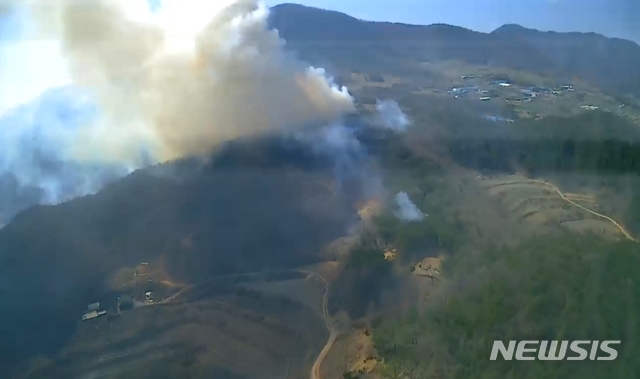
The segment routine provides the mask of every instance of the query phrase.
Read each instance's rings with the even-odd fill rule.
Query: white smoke
[[[102,112],[100,120],[81,129],[73,142],[73,153],[77,159],[96,162],[137,162],[141,149],[148,149],[158,161],[189,155],[204,154],[225,141],[239,137],[301,127],[312,123],[333,121],[345,113],[354,111],[353,100],[345,88],[339,88],[319,69],[309,67],[286,53],[277,32],[268,29],[268,8],[256,0],[214,1],[190,0],[164,0],[158,13],[151,12],[146,0],[27,0],[28,6],[38,22],[40,36],[59,41],[74,84],[90,91],[95,97]]]
[[[390,100],[379,101],[379,99],[376,103],[376,109],[383,125],[387,128],[397,131],[405,131],[410,124],[410,121],[408,117],[401,109],[397,102]]]
[[[0,220],[8,220],[17,212],[24,208],[39,203],[58,203],[80,196],[98,191],[105,183],[131,172],[135,167],[128,167],[124,165],[97,165],[74,161],[65,149],[71,137],[77,133],[77,128],[95,116],[96,112],[90,101],[77,92],[67,88],[49,90],[36,101],[18,107],[6,113],[0,120]]]
[[[398,192],[395,197],[395,202],[397,206],[396,216],[400,219],[404,221],[419,221],[423,220],[426,215],[420,211],[420,210],[410,199],[407,193],[403,192]]]
[[[228,140],[259,134],[286,131],[301,131],[308,126],[331,123],[346,113],[354,111],[353,100],[345,88],[338,88],[322,69],[310,67],[286,52],[277,32],[268,28],[268,8],[256,0],[163,0],[159,12],[153,13],[145,0],[0,0],[0,10],[7,12],[10,6],[27,7],[37,26],[37,35],[26,35],[26,40],[56,47],[62,56],[68,75],[58,75],[71,81],[71,86],[46,93],[40,101],[5,112],[0,120],[0,186],[9,188],[26,203],[57,202],[96,191],[107,181],[144,165],[189,155],[205,154]],[[34,97],[34,90],[52,85],[51,81],[36,83],[42,77],[33,73],[49,73],[52,60],[25,58],[25,62],[12,62],[12,67],[29,66],[29,73],[23,79],[3,81],[1,94],[24,94],[18,104]],[[0,110],[6,105],[0,95]],[[0,203],[0,218],[4,212]]]
[[[368,198],[378,196],[383,192],[382,181],[373,165],[367,152],[356,136],[356,130],[340,123],[332,123],[311,131],[307,131],[297,134],[297,139],[306,144],[317,156],[328,158],[332,165],[337,183],[340,187],[352,187],[357,186],[358,195]]]

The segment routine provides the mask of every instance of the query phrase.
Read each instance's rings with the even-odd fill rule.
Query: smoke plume
[[[59,40],[74,84],[89,91],[94,96],[101,111],[99,120],[79,130],[72,145],[74,157],[82,161],[131,163],[139,161],[141,149],[145,149],[158,161],[206,153],[223,142],[234,138],[295,128],[332,121],[354,110],[353,101],[345,88],[338,88],[322,70],[307,66],[286,53],[277,32],[268,28],[268,8],[256,0],[218,1],[186,0],[164,0],[158,13],[151,12],[146,0],[28,0],[28,6],[38,22],[41,37]]]
[[[17,107],[0,118],[0,222],[7,221],[20,210],[38,203],[59,203],[75,197],[98,191],[106,183],[130,172],[135,168],[124,165],[115,165],[93,164],[74,161],[64,148],[80,126],[94,117],[96,110],[83,96],[69,88],[48,90],[36,101]]]
[[[398,192],[395,197],[395,201],[397,208],[396,216],[400,219],[404,221],[420,221],[424,219],[425,215],[420,210],[410,199],[407,193],[403,192]]]
[[[333,123],[316,129],[312,132],[298,133],[298,139],[306,143],[309,148],[315,152],[317,156],[328,157],[331,161],[339,189],[344,192],[350,192],[355,198],[367,198],[380,196],[383,191],[381,180],[366,150],[356,136],[356,130],[339,123]]]
[[[277,31],[268,29],[268,8],[256,0],[203,1],[199,0],[163,0],[158,12],[151,12],[146,0],[0,0],[0,11],[5,14],[14,6],[26,7],[38,26],[27,39],[39,38],[59,45],[72,82],[70,86],[47,91],[38,101],[5,112],[0,120],[0,190],[0,218],[8,219],[19,210],[37,203],[55,203],[97,191],[107,182],[145,165],[185,156],[206,154],[224,142],[237,138],[269,133],[306,131],[309,126],[330,125],[344,114],[355,110],[352,99],[346,89],[335,85],[322,69],[310,67],[286,52]],[[338,144],[331,147],[346,159],[336,171],[352,171],[350,162],[355,149],[343,146],[330,133],[325,136]],[[29,62],[30,67],[40,64],[44,73],[51,61]]]
[[[401,109],[397,102],[390,100],[386,100],[384,101],[377,101],[376,105],[376,109],[380,117],[382,122],[385,127],[397,131],[405,131],[410,123],[409,119],[406,115]]]

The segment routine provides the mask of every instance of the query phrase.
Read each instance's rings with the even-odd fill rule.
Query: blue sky
[[[392,21],[419,24],[446,23],[461,26],[480,31],[490,31],[506,23],[516,23],[525,26],[543,30],[597,32],[608,36],[630,39],[640,42],[640,0],[390,0],[312,0],[282,1],[266,0],[271,5],[286,2],[295,2],[306,5],[341,11],[362,19],[382,21]]]
[[[490,31],[506,23],[517,23],[525,26],[543,30],[597,32],[608,36],[631,39],[640,43],[640,0],[390,0],[298,0],[290,1],[266,0],[267,4],[274,5],[285,2],[294,2],[310,6],[341,11],[362,19],[381,21],[392,21],[419,24],[446,23],[461,26],[480,31]],[[0,19],[0,41],[5,40],[20,30],[19,17],[13,17]],[[160,0],[148,0],[150,4],[158,4]]]

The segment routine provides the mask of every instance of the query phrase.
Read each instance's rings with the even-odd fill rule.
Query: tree
[[[581,377],[585,379],[607,377],[623,377],[640,374],[640,363],[635,358],[635,351],[640,348],[640,342],[627,336],[640,322],[635,316],[640,313],[640,282],[636,279],[640,272],[640,245],[627,241],[611,241],[593,237],[566,235],[524,241],[518,246],[491,249],[451,260],[449,269],[445,273],[451,283],[440,299],[434,296],[424,313],[412,312],[399,321],[387,321],[377,326],[374,332],[374,344],[385,362],[389,362],[390,378],[409,366],[431,373],[442,372],[445,379],[481,378],[532,379]],[[490,362],[488,358],[493,340],[519,340],[523,339],[540,340],[621,340],[627,342],[613,367],[586,362],[577,366],[564,361],[551,364],[536,361],[524,366],[512,361]],[[428,338],[433,357],[425,357],[423,348],[417,349],[414,341]]]

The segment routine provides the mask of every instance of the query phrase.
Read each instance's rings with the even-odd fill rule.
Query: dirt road
[[[339,333],[332,327],[331,321],[328,308],[329,290],[329,285],[327,280],[319,274],[307,270],[295,269],[293,270],[286,270],[282,272],[299,272],[313,277],[321,281],[325,288],[325,291],[322,302],[322,309],[325,325],[330,334],[328,339],[313,365],[311,371],[310,379],[321,379],[320,370],[321,365],[336,339]],[[177,293],[161,302],[148,304],[166,304],[174,301],[189,290],[207,283],[210,281],[207,281],[198,285],[190,286],[181,290]],[[259,275],[264,274],[261,272],[254,273],[249,273],[223,276],[214,278],[213,280],[219,279],[223,277]],[[287,377],[291,363],[288,361]]]
[[[561,190],[553,184],[542,180],[534,179],[530,179],[531,182],[533,182],[544,185],[554,190],[565,201],[587,212],[596,216],[607,220],[617,227],[626,238],[632,241],[637,242],[637,240],[621,225],[613,219],[607,216],[594,211],[587,208],[567,198]]]
[[[324,293],[322,306],[323,316],[327,328],[330,332],[332,329],[329,314],[328,307],[329,285],[326,279],[320,275],[314,272],[305,270],[293,270],[295,271],[309,275],[310,275],[321,281],[325,288],[325,293]]]
[[[338,333],[331,330],[329,338],[327,342],[321,351],[313,365],[311,371],[310,379],[321,379],[320,369],[323,361],[331,348],[337,337]]]
[[[328,340],[319,354],[312,367],[310,375],[310,379],[321,379],[320,368],[325,358],[335,341],[339,333],[332,327],[328,309],[329,286],[327,281],[320,275],[310,271],[302,270],[298,270],[299,272],[308,274],[320,280],[325,287],[325,293],[323,297],[323,302],[322,306],[323,310],[323,315],[327,329],[330,333]]]

